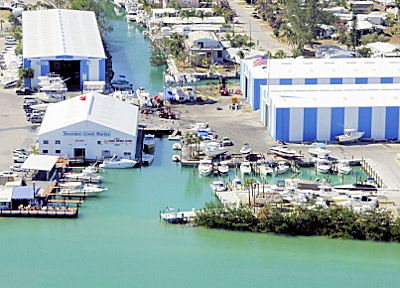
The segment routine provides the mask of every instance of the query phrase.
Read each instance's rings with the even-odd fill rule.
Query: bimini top
[[[93,123],[131,135],[136,137],[138,122],[138,106],[127,103],[117,99],[94,92],[92,92],[53,104],[48,107],[38,135],[41,135],[79,123],[89,121]],[[87,130],[87,123],[83,123],[82,133]]]
[[[95,58],[106,59],[94,12],[88,11],[84,11],[57,9],[48,9],[50,10],[28,11],[24,11],[22,15],[23,43],[23,58],[54,58],[57,56],[63,56],[83,58]]]

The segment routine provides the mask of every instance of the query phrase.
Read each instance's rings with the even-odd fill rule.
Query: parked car
[[[12,171],[2,171],[1,173],[0,171],[0,176],[3,177],[16,177],[19,175]]]
[[[254,12],[253,14],[252,12],[252,17],[256,19],[260,19],[260,16],[258,14]]]
[[[13,159],[14,163],[24,163],[25,161],[28,157],[27,155],[19,154],[14,154],[14,155]]]
[[[29,87],[23,87],[23,88],[16,90],[16,94],[19,95],[31,95],[37,92],[33,89]]]
[[[14,45],[16,44],[16,40],[11,36],[6,36],[5,39],[5,45]]]
[[[222,144],[222,146],[232,146],[235,144],[228,138],[230,137],[223,137],[221,138]]]
[[[34,115],[30,118],[31,123],[35,124],[40,123],[42,123],[43,119],[42,120],[42,116]]]
[[[14,172],[23,172],[24,170],[25,169],[21,169],[21,164],[16,164],[11,166],[10,165],[10,170]]]
[[[19,149],[15,149],[12,151],[14,154],[18,154],[29,155],[29,151],[26,151],[28,150],[21,148],[17,148]]]

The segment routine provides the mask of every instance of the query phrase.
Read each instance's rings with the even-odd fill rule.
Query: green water
[[[78,219],[38,219],[0,218],[0,265],[1,287],[98,287],[259,287],[398,287],[400,263],[400,244],[337,240],[333,240],[317,237],[292,237],[223,231],[168,225],[159,221],[159,210],[167,206],[189,209],[202,207],[205,202],[215,200],[208,185],[212,179],[198,176],[195,169],[183,168],[170,160],[173,153],[171,142],[158,138],[154,164],[150,167],[128,170],[107,170],[103,174],[108,191],[98,198],[86,201],[80,210]],[[110,47],[114,57],[114,67],[121,67],[121,72],[132,77],[136,86],[153,87],[155,93],[160,86],[161,71],[150,68],[147,63],[148,44],[133,30],[127,30],[125,22],[112,21],[115,31],[109,36],[118,41]]]

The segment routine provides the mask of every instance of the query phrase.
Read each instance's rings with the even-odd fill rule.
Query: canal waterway
[[[198,176],[196,169],[184,168],[170,160],[174,152],[171,148],[172,143],[165,139],[158,139],[153,166],[138,169],[116,170],[105,170],[103,174],[108,191],[98,198],[87,200],[82,207],[78,219],[36,219],[0,218],[0,265],[1,287],[94,287],[99,288],[108,287],[318,287],[399,287],[400,244],[325,239],[320,237],[293,237],[214,230],[165,224],[159,221],[159,210],[167,206],[189,209],[193,207],[200,208],[208,201],[216,201],[209,187],[210,178]],[[146,59],[149,47],[142,35],[133,30],[126,29],[126,21],[113,21],[114,31],[109,37],[121,41],[110,45],[110,50],[113,55],[114,67],[131,78],[136,86],[152,87],[155,93],[160,86],[161,72],[150,68]]]

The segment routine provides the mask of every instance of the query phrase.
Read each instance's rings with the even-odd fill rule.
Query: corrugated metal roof
[[[50,10],[28,11],[24,11],[22,15],[23,24],[23,58],[49,58],[59,56],[69,56],[87,58],[88,57],[106,59],[94,12],[58,9],[48,9]]]
[[[289,59],[272,59],[268,60],[268,67],[263,70],[261,66],[253,67],[253,59],[246,60],[242,60],[248,67],[251,71],[253,78],[267,79],[268,75],[270,79],[297,78],[343,78],[366,77],[400,77],[400,58],[352,58],[312,59],[287,58]]]
[[[42,155],[30,154],[29,156],[22,165],[21,168],[23,169],[32,170],[47,171],[51,171],[52,169],[55,165],[59,157],[57,156],[46,155]]]
[[[117,99],[94,92],[91,92],[86,94],[69,99],[58,103],[52,104],[48,107],[39,132],[40,135],[75,124],[85,121],[88,121],[135,136],[136,137],[138,122],[138,107],[127,103]]]
[[[15,186],[17,187],[13,187],[12,196],[12,200],[29,199],[34,199],[40,189],[40,187],[26,186]]]
[[[345,85],[305,85],[283,86],[270,86],[269,94],[275,107],[280,108],[304,108],[308,107],[312,108],[325,107],[400,107],[400,84],[369,84],[365,85],[353,84],[347,84]],[[268,85],[262,85],[260,89],[268,89]]]

